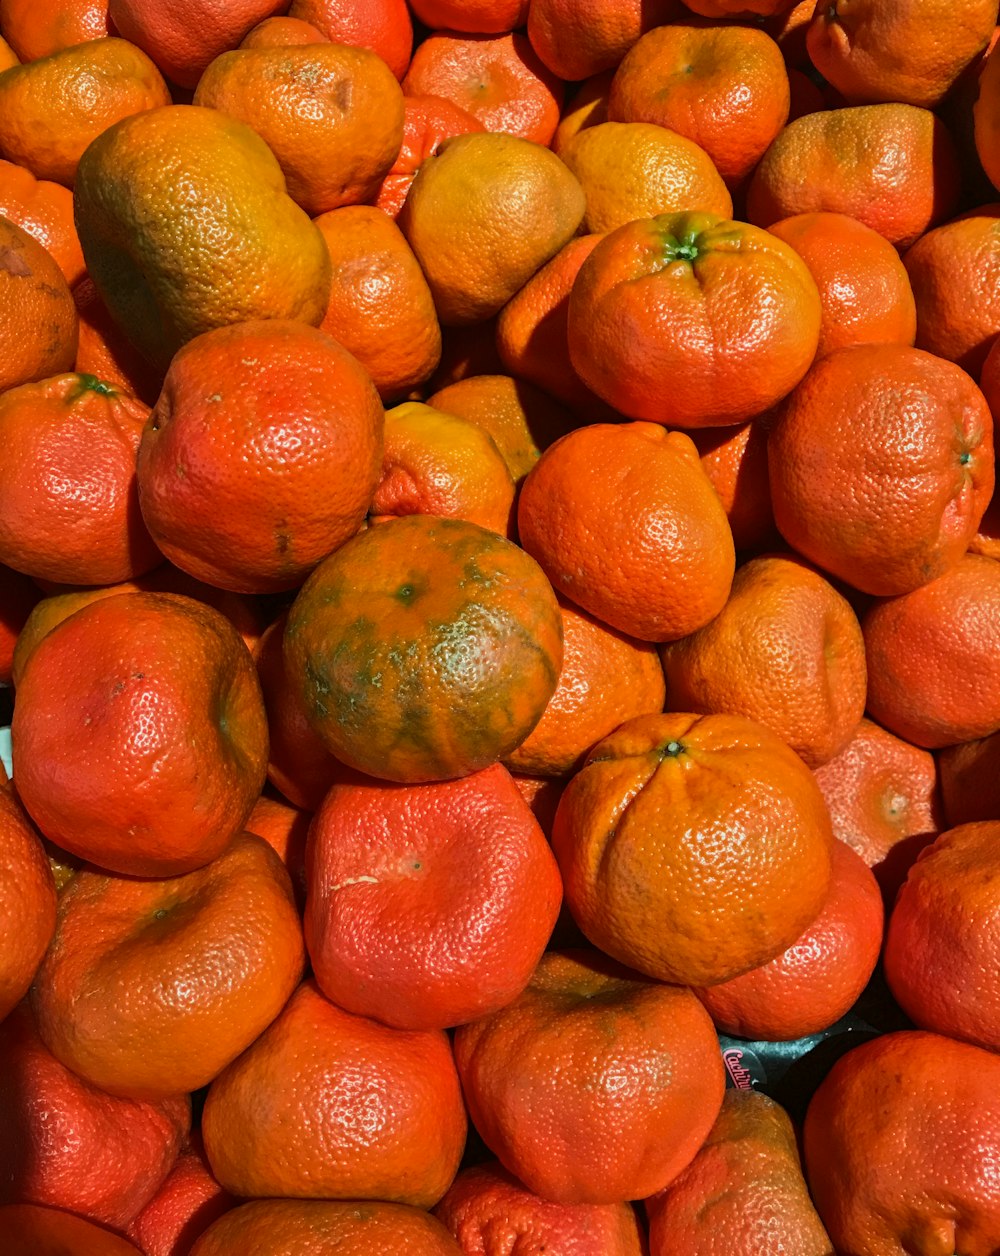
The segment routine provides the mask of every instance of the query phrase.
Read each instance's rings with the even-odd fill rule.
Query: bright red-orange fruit
[[[316,981],[327,997],[345,1009],[405,1029],[441,1029],[492,1014],[517,996],[526,985],[554,929],[563,892],[557,866],[543,834],[506,769],[497,764],[459,780],[411,786],[378,782],[335,785],[327,794],[310,827],[305,932]]]

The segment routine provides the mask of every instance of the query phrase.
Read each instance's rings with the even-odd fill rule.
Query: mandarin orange
[[[372,197],[398,156],[403,134],[403,96],[393,74],[382,59],[370,50],[337,43],[318,43],[307,45],[232,50],[221,54],[203,71],[194,94],[193,104],[220,111],[247,124],[267,143],[283,171],[289,196],[312,216],[346,205],[360,204]]]
[[[476,423],[418,402],[405,402],[386,413],[384,452],[381,477],[372,496],[370,514],[372,523],[414,514],[463,519],[506,536],[511,531],[515,488],[513,478],[501,452],[489,434]]]
[[[28,168],[36,177],[73,186],[80,157],[91,142],[118,120],[172,103],[169,91],[158,69],[146,54],[126,40],[108,36],[54,52],[50,56],[7,70],[0,78],[0,155]]]
[[[732,537],[722,505],[701,468],[695,447],[688,436],[653,423],[589,424],[561,438],[547,449],[523,483],[518,506],[518,525],[522,545],[539,563],[558,592],[613,628],[644,641],[663,641],[683,637],[705,624],[723,608],[731,586],[735,562]]]
[[[895,1256],[908,1247],[926,1252],[991,1252],[1000,1242],[1000,1205],[992,1166],[1000,1108],[1000,1060],[995,1053],[930,1032],[903,1031],[886,1033],[847,1052],[828,1073],[811,1100],[804,1123],[804,1156],[807,1179],[817,1208],[837,1251],[858,1251],[870,1256]]]
[[[359,531],[378,481],[383,449],[384,411],[370,377],[356,359],[330,336],[297,320],[267,319],[231,324],[194,338],[175,354],[138,448],[137,473],[141,515],[158,547],[175,565],[200,580],[237,592],[262,593],[294,589],[320,561]]]
[[[697,1156],[667,1189],[645,1202],[650,1223],[650,1256],[671,1256],[680,1251],[708,1256],[759,1256],[762,1238],[775,1252],[798,1256],[833,1256],[833,1249],[809,1195],[800,1160],[795,1129],[786,1112],[763,1092],[727,1089],[720,1114]]]
[[[0,1110],[8,1134],[0,1148],[0,1204],[31,1203],[67,1210],[122,1232],[158,1191],[175,1161],[190,1127],[191,1105],[187,1094],[151,1103],[111,1096],[67,1070],[42,1044],[27,1004],[23,1003],[0,1024]],[[47,1112],[44,1122],[34,1114]]]
[[[552,588],[536,561],[500,535],[465,521],[415,514],[376,525],[356,537],[319,566],[300,591],[290,611],[283,643],[289,679],[313,726],[329,749],[348,765],[388,780],[410,783],[455,778],[486,767],[511,752],[535,726],[555,688],[562,659],[561,618]]]
[[[867,687],[864,639],[857,619],[847,600],[815,570],[794,557],[774,556],[756,557],[737,569],[728,603],[707,626],[662,648],[668,709],[676,711],[718,712],[745,716],[768,726],[813,768],[839,754],[855,732],[864,712]]]
[[[97,871],[81,870],[60,897],[56,935],[33,983],[32,1004],[41,1038],[56,1057],[79,1076],[110,1094],[153,1100],[193,1091],[208,1084],[275,1019],[303,975],[304,947],[290,879],[277,854],[260,837],[241,833],[206,867],[180,877],[145,880],[109,876]]]
[[[310,827],[305,933],[316,981],[326,996],[347,1010],[404,1029],[439,1029],[461,1024],[498,1011],[523,991],[553,931],[561,902],[561,883],[555,860],[540,828],[505,768],[495,765],[455,781],[406,786],[377,782],[334,785],[324,799]]]
[[[149,407],[92,376],[67,373],[0,393],[0,439],[6,452],[0,471],[0,560],[36,578],[79,585],[119,583],[148,572],[164,560],[140,516],[136,458]]]
[[[270,1027],[212,1083],[205,1103],[202,1125],[205,1149],[215,1177],[231,1193],[249,1198],[380,1200],[429,1208],[442,1197],[457,1171],[467,1131],[460,1086],[447,1036],[443,1031],[403,1031],[345,1011],[325,999],[310,980],[302,984]]]
[[[847,346],[819,359],[783,407],[768,439],[771,496],[775,520],[785,540],[812,562],[861,591],[880,596],[905,594],[950,570],[969,546],[993,492],[994,463],[991,414],[982,393],[964,371],[931,353],[897,344]]]
[[[369,374],[384,402],[401,400],[427,381],[438,365],[441,354],[441,333],[431,293],[418,263],[403,234],[381,207],[356,205],[324,213],[314,220],[330,255],[333,275],[329,301],[320,327],[353,354]]]
[[[709,1017],[690,990],[649,981],[595,951],[546,952],[524,993],[500,1010],[455,1032],[454,1051],[470,1115],[479,1134],[509,1172],[543,1198],[562,1205],[607,1205],[644,1197],[665,1186],[692,1159],[718,1113],[725,1087],[721,1057]]]
[[[561,796],[551,839],[562,873],[567,904],[584,934],[605,952],[660,981],[702,986],[719,983],[764,964],[792,945],[820,911],[830,885],[832,836],[829,816],[820,789],[798,755],[762,725],[735,715],[664,714],[631,719],[595,746]]]
[[[568,337],[571,361],[586,385],[623,414],[672,426],[699,427],[744,422],[785,397],[805,375],[816,353],[823,314],[818,289],[806,265],[790,246],[756,227],[703,212],[667,214],[626,224],[604,238],[583,263],[569,298]]]
[[[617,121],[655,123],[684,135],[707,152],[717,170],[730,186],[739,185],[750,174],[788,119],[790,96],[788,76],[779,47],[765,32],[746,25],[677,20],[649,31],[627,52],[613,79],[608,104],[608,118]],[[710,208],[702,204],[685,208]]]
[[[58,625],[34,648],[21,679],[13,722],[13,756],[20,798],[41,832],[67,850],[119,874],[153,877],[179,875],[210,863],[242,829],[264,782],[267,759],[266,716],[250,653],[234,627],[218,611],[184,596],[158,593],[128,593],[90,603]]]
[[[563,82],[542,63],[525,34],[464,34],[441,30],[432,32],[417,48],[402,85],[407,95],[444,97],[477,119],[487,132],[502,132],[545,145],[550,144],[559,121],[564,89]]]

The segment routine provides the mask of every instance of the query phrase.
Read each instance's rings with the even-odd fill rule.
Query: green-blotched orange
[[[370,526],[324,561],[304,585],[290,611],[283,644],[288,674],[316,731],[335,756],[354,768],[390,780],[412,782],[453,778],[478,770],[510,753],[533,730],[554,690],[562,662],[562,626],[554,592],[538,564],[514,544],[474,523],[425,515],[415,515]]]
[[[318,326],[325,312],[330,288],[330,261],[320,232],[287,193],[282,169],[266,144],[248,125],[213,109],[184,105],[169,105],[124,119],[104,131],[81,156],[75,186],[75,219],[89,275],[114,318],[137,348],[153,363],[165,369],[175,351],[194,336],[220,326],[256,318],[294,318]]]

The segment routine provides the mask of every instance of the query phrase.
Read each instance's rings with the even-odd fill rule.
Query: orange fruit
[[[884,1034],[848,1052],[838,1060],[812,1097],[804,1124],[804,1155],[807,1179],[817,1208],[837,1252],[863,1251],[873,1256],[892,1256],[908,1247],[926,1252],[988,1252],[1000,1243],[1000,1213],[993,1178],[1000,1083],[1000,1060],[992,1052],[931,1033],[903,1030]]]
[[[568,336],[571,361],[586,384],[623,414],[673,426],[699,427],[746,421],[780,400],[802,379],[816,355],[822,313],[818,289],[804,262],[788,245],[756,227],[701,212],[669,214],[630,223],[607,236],[584,262],[569,298]]]
[[[182,1151],[161,1187],[128,1228],[128,1236],[149,1256],[180,1256],[212,1222],[233,1208],[235,1202],[220,1186],[210,1173],[199,1138]]]
[[[251,126],[272,150],[285,176],[289,196],[312,216],[371,198],[396,159],[402,142],[403,100],[399,85],[383,60],[373,52],[336,43],[322,43],[303,46],[240,49],[223,53],[204,70],[194,94],[193,105],[216,109]]]
[[[850,346],[819,359],[785,404],[769,436],[768,451],[772,505],[778,530],[804,557],[863,592],[884,596],[907,593],[951,568],[969,546],[993,492],[992,416],[981,392],[960,368],[921,350],[895,344]]]
[[[254,653],[268,720],[269,744],[268,779],[293,805],[311,812],[318,807],[330,786],[349,771],[332,756],[309,722],[305,706],[288,679],[282,645],[287,616],[283,614],[264,632]],[[256,832],[252,826],[253,813],[246,826]]]
[[[539,826],[506,769],[497,764],[459,780],[419,785],[390,785],[380,782],[333,785],[310,827],[305,934],[316,982],[325,995],[341,1008],[405,1030],[443,1029],[497,1012],[524,990],[553,930],[561,901],[561,883],[555,860]]]
[[[735,561],[731,533],[721,504],[699,464],[696,449],[688,436],[651,423],[589,424],[561,438],[546,451],[524,481],[519,499],[518,524],[522,546],[536,558],[558,592],[609,626],[644,641],[674,640],[696,630],[720,612],[730,590]]]
[[[529,381],[591,421],[610,418],[610,409],[585,386],[570,361],[567,332],[569,294],[580,268],[602,236],[596,233],[573,238],[509,300],[497,316],[496,335],[497,351],[506,369],[519,380]]]
[[[819,0],[807,34],[807,46],[810,58],[821,75],[852,104],[892,101],[931,108],[941,103],[967,66],[976,61],[987,47],[998,19],[991,0],[972,0],[959,8],[934,0]]]
[[[156,1193],[174,1163],[190,1125],[190,1101],[187,1095],[150,1102],[112,1097],[71,1073],[43,1046],[27,1006],[23,1003],[0,1024],[0,1110],[7,1133],[0,1151],[0,1204],[32,1203],[65,1210],[120,1231],[126,1228]]]
[[[0,72],[20,63],[19,59],[8,42],[0,36]]]
[[[592,951],[547,952],[525,991],[500,1011],[455,1031],[454,1051],[470,1116],[481,1137],[505,1168],[533,1192],[559,1205],[612,1204],[644,1197],[665,1186],[691,1159],[715,1120],[723,1096],[724,1076],[717,1040],[707,1015],[691,991],[653,983]]]
[[[516,482],[520,482],[535,463],[543,450],[577,424],[574,415],[526,380],[500,374],[483,373],[470,376],[438,388],[428,399],[428,404],[438,410],[457,415],[477,424],[491,436]]]
[[[535,729],[505,760],[510,770],[534,776],[561,776],[578,768],[590,748],[626,720],[642,715],[659,713],[663,708],[665,693],[664,676],[655,647],[612,629],[564,599],[560,599],[564,646],[563,663],[556,689]]]
[[[108,16],[108,0],[0,0],[0,26],[6,40],[22,62],[38,60],[66,47],[108,36],[111,32]]]
[[[551,147],[556,154],[561,156],[566,144],[581,130],[607,121],[607,102],[615,70],[609,69],[584,80],[564,105],[560,122],[552,141]]]
[[[71,583],[113,584],[147,572],[163,560],[140,518],[135,462],[143,427],[149,412],[144,404],[90,376],[69,373],[0,393],[0,437],[6,452],[0,471],[0,561],[37,578]]]
[[[75,287],[72,293],[78,316],[78,345],[73,369],[79,374],[92,376],[120,392],[129,393],[151,407],[159,396],[165,371],[155,369],[135,348],[115,322],[91,279],[85,276]]]
[[[124,875],[166,877],[195,870],[218,856],[242,828],[263,785],[267,758],[266,719],[251,656],[234,628],[219,612],[187,598],[169,594],[133,593],[94,602],[62,622],[37,645],[22,676],[12,727],[14,765],[20,798],[41,832],[71,853]]]
[[[822,212],[795,215],[771,224],[768,231],[791,246],[804,260],[819,288],[823,316],[817,357],[839,348],[858,343],[896,343],[912,346],[917,332],[918,314],[910,279],[896,249],[882,236],[854,218],[839,213]]]
[[[467,1131],[459,1081],[444,1031],[403,1031],[348,1013],[325,999],[310,980],[297,990],[279,1016],[250,1047],[213,1082],[204,1106],[202,1128],[206,1152],[214,1175],[227,1190],[238,1196],[327,1199],[368,1199],[430,1207],[440,1199],[456,1174]]]
[[[985,737],[1000,729],[1000,689],[994,663],[1000,639],[1000,563],[981,556],[965,555],[940,577],[905,595],[876,602],[863,618],[870,681],[868,703],[869,715],[894,733],[917,746],[934,749]]]
[[[71,1251],[74,1256],[136,1256],[139,1251],[133,1244],[103,1228],[67,1212],[28,1204],[0,1207],[0,1228],[5,1238],[7,1256],[60,1256]]]
[[[56,915],[56,887],[42,843],[12,790],[4,783],[0,788],[0,858],[5,875],[0,885],[0,937],[2,941],[2,962],[0,966],[0,1023],[5,1019],[26,994],[55,931]]]
[[[326,39],[338,44],[367,49],[376,53],[388,66],[397,80],[402,80],[409,65],[413,41],[413,30],[409,9],[404,0],[292,0],[287,14],[314,25]]]
[[[327,38],[313,25],[299,18],[284,16],[274,16],[266,18],[248,31],[239,44],[240,49],[272,47],[286,47],[328,42]]]
[[[374,198],[374,204],[394,219],[398,216],[414,179],[426,158],[437,155],[443,141],[456,135],[480,132],[486,130],[479,120],[450,100],[434,95],[406,95],[404,99],[404,115],[402,144],[395,162],[383,179]]]
[[[982,820],[992,820],[1000,811],[1000,737],[994,734],[984,738],[971,740],[943,749],[937,757],[944,812],[948,827]],[[941,822],[934,827],[939,832],[945,825]],[[929,841],[934,834],[928,834]]]
[[[484,133],[457,136],[445,142],[436,156],[426,158],[415,179],[398,220],[429,282],[441,322],[446,325],[480,322],[498,312],[537,270],[566,244],[580,225],[585,208],[582,188],[563,163],[545,148],[516,136]]]
[[[221,12],[212,0],[187,0],[180,6],[165,7],[154,0],[108,0],[108,17],[119,34],[147,53],[167,79],[183,88],[194,88],[204,70],[217,55],[238,45],[245,34],[261,21],[286,7],[281,0],[230,0]]]
[[[105,37],[71,47],[5,72],[0,79],[0,155],[27,168],[37,177],[73,186],[81,154],[97,136],[121,119],[171,103],[169,91],[155,64],[137,47],[123,39]]]
[[[774,555],[752,559],[737,570],[728,602],[714,619],[694,633],[661,649],[670,710],[741,715],[759,722],[778,735],[812,768],[830,760],[846,746],[864,714],[867,682],[864,637],[851,605],[816,571],[793,556]]]
[[[555,687],[562,660],[561,622],[554,593],[536,561],[494,532],[464,521],[416,515],[370,527],[321,564],[302,588],[290,611],[283,644],[289,678],[322,740],[339,759],[359,770],[389,780],[411,783],[468,775],[509,754],[536,725]]]
[[[646,1250],[643,1235],[634,1209],[626,1204],[590,1205],[556,1204],[526,1189],[495,1160],[463,1169],[434,1211],[465,1252],[489,1252],[495,1235],[514,1245],[512,1249],[564,1252],[577,1256],[644,1256]]]
[[[701,466],[724,506],[737,551],[758,549],[776,537],[770,498],[767,462],[767,442],[769,418],[763,418],[736,426],[694,429],[690,434],[700,455]]]
[[[864,990],[879,958],[883,933],[883,904],[880,886],[862,858],[849,845],[836,840],[832,846],[831,880],[828,893],[818,915],[791,946],[769,962],[728,981],[696,991],[720,1032],[754,1040],[787,1041],[822,1032],[846,1014]]]
[[[684,10],[677,0],[582,0],[533,0],[527,16],[527,34],[536,53],[552,72],[569,81],[580,81],[598,73],[616,68],[630,49],[646,31],[677,21]]]
[[[0,683],[7,685],[13,680],[15,652],[18,640],[33,609],[41,596],[38,586],[26,576],[0,564]]]
[[[806,212],[841,212],[855,218],[901,248],[914,243],[926,230],[949,217],[957,204],[959,171],[954,145],[942,122],[930,111],[901,102],[823,110],[796,119],[781,131],[762,158],[747,189],[747,218],[765,228],[778,220]]]
[[[25,230],[0,216],[0,393],[22,384],[39,380],[72,369],[77,348],[78,331],[76,310],[66,281],[57,263],[44,246]]]
[[[246,125],[214,109],[179,104],[143,113],[108,127],[87,150],[74,188],[76,221],[90,276],[116,321],[148,360],[164,369],[181,344],[214,327],[257,318],[293,318],[315,325],[321,321],[329,295],[330,261],[320,233],[288,195],[279,164],[263,140]]]
[[[1000,1044],[1000,1002],[988,974],[994,969],[1000,934],[1000,903],[993,874],[996,844],[1000,836],[1000,822],[988,821],[961,825],[943,832],[921,852],[900,889],[887,926],[885,956],[885,978],[900,1007],[919,1027],[995,1050]]]
[[[853,848],[872,869],[883,890],[884,899],[890,904],[918,852],[944,827],[936,764],[933,755],[894,736],[868,719],[863,719],[845,749],[814,772],[828,807],[835,837]]]
[[[394,221],[381,209],[363,204],[334,210],[315,219],[331,258],[333,276],[327,309],[320,327],[356,357],[371,377],[384,402],[401,399],[431,376],[441,356],[441,334],[431,293],[416,258]]]
[[[638,219],[699,209],[726,219],[732,215],[732,197],[707,153],[694,142],[665,127],[644,122],[607,121],[582,130],[560,147],[560,156],[579,181],[585,193],[587,205],[581,230],[603,234]]]
[[[603,951],[659,981],[711,986],[763,965],[790,947],[820,912],[830,884],[832,835],[825,803],[812,775],[798,756],[766,728],[740,716],[671,714],[632,719],[598,744],[562,794],[551,839],[563,876],[566,902],[585,936]]]
[[[285,866],[291,878],[297,905],[301,910],[305,897],[305,873],[304,866],[306,839],[311,818],[311,813],[264,793],[256,802],[247,821],[246,831],[260,837],[270,845]]]
[[[613,79],[608,105],[608,118],[619,121],[655,123],[684,135],[706,151],[721,176],[732,186],[741,183],[751,172],[787,121],[790,101],[789,79],[779,47],[764,31],[741,25],[682,20],[650,30],[627,52]]]
[[[62,185],[46,180],[37,180],[27,168],[4,160],[0,165],[0,214],[33,236],[53,257],[71,288],[85,277],[85,265],[74,223],[72,193]]]
[[[907,251],[903,259],[916,301],[918,347],[957,363],[976,379],[980,375],[988,352],[1000,332],[1000,302],[995,293],[1000,280],[1000,204],[990,204],[964,214],[960,218],[926,233]]]
[[[564,90],[562,81],[543,64],[524,34],[462,34],[449,31],[433,31],[417,48],[402,84],[406,95],[435,95],[449,100],[479,120],[487,132],[502,132],[548,146],[559,122]]]
[[[144,430],[138,456],[138,485],[143,518],[159,548],[175,564],[197,578],[238,592],[259,593],[294,589],[319,562],[359,530],[379,476],[384,422],[382,406],[370,379],[354,357],[324,333],[296,321],[270,319],[224,326],[188,342],[172,359],[160,397]]]
[[[645,1202],[650,1222],[650,1256],[670,1256],[677,1252],[724,1251],[731,1256],[758,1256],[762,1239],[776,1252],[794,1252],[798,1256],[832,1256],[832,1247],[810,1197],[803,1175],[794,1128],[786,1112],[763,1092],[727,1089],[717,1121],[690,1165],[662,1192]]]
[[[335,1251],[338,1256],[460,1256],[460,1250],[437,1220],[422,1210],[405,1205],[381,1202],[333,1203],[328,1201],[279,1199],[247,1202],[214,1224],[191,1250],[191,1256],[308,1256],[320,1256]]]
[[[108,1093],[153,1100],[193,1091],[208,1084],[274,1020],[303,976],[304,946],[290,879],[279,857],[259,836],[241,834],[208,866],[175,878],[144,880],[110,876],[98,871],[80,870],[60,897],[56,936],[33,982],[32,1003],[40,1035],[55,1057],[81,1077]]]
[[[492,437],[476,423],[417,402],[405,402],[385,414],[385,447],[381,479],[372,496],[371,515],[374,522],[414,514],[420,514],[462,519],[507,536],[511,527],[515,481]]]

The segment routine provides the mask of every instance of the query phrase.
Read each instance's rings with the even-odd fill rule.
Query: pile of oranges
[[[1000,91],[995,0],[227,0],[0,0],[0,680],[11,696],[11,777],[0,767],[0,1255],[46,1256],[994,1256],[1000,1249],[1000,527],[992,428],[1000,403]],[[801,1120],[725,1064],[720,1038],[785,1044],[827,1032],[882,980],[906,1028],[860,1036],[828,1064]]]

